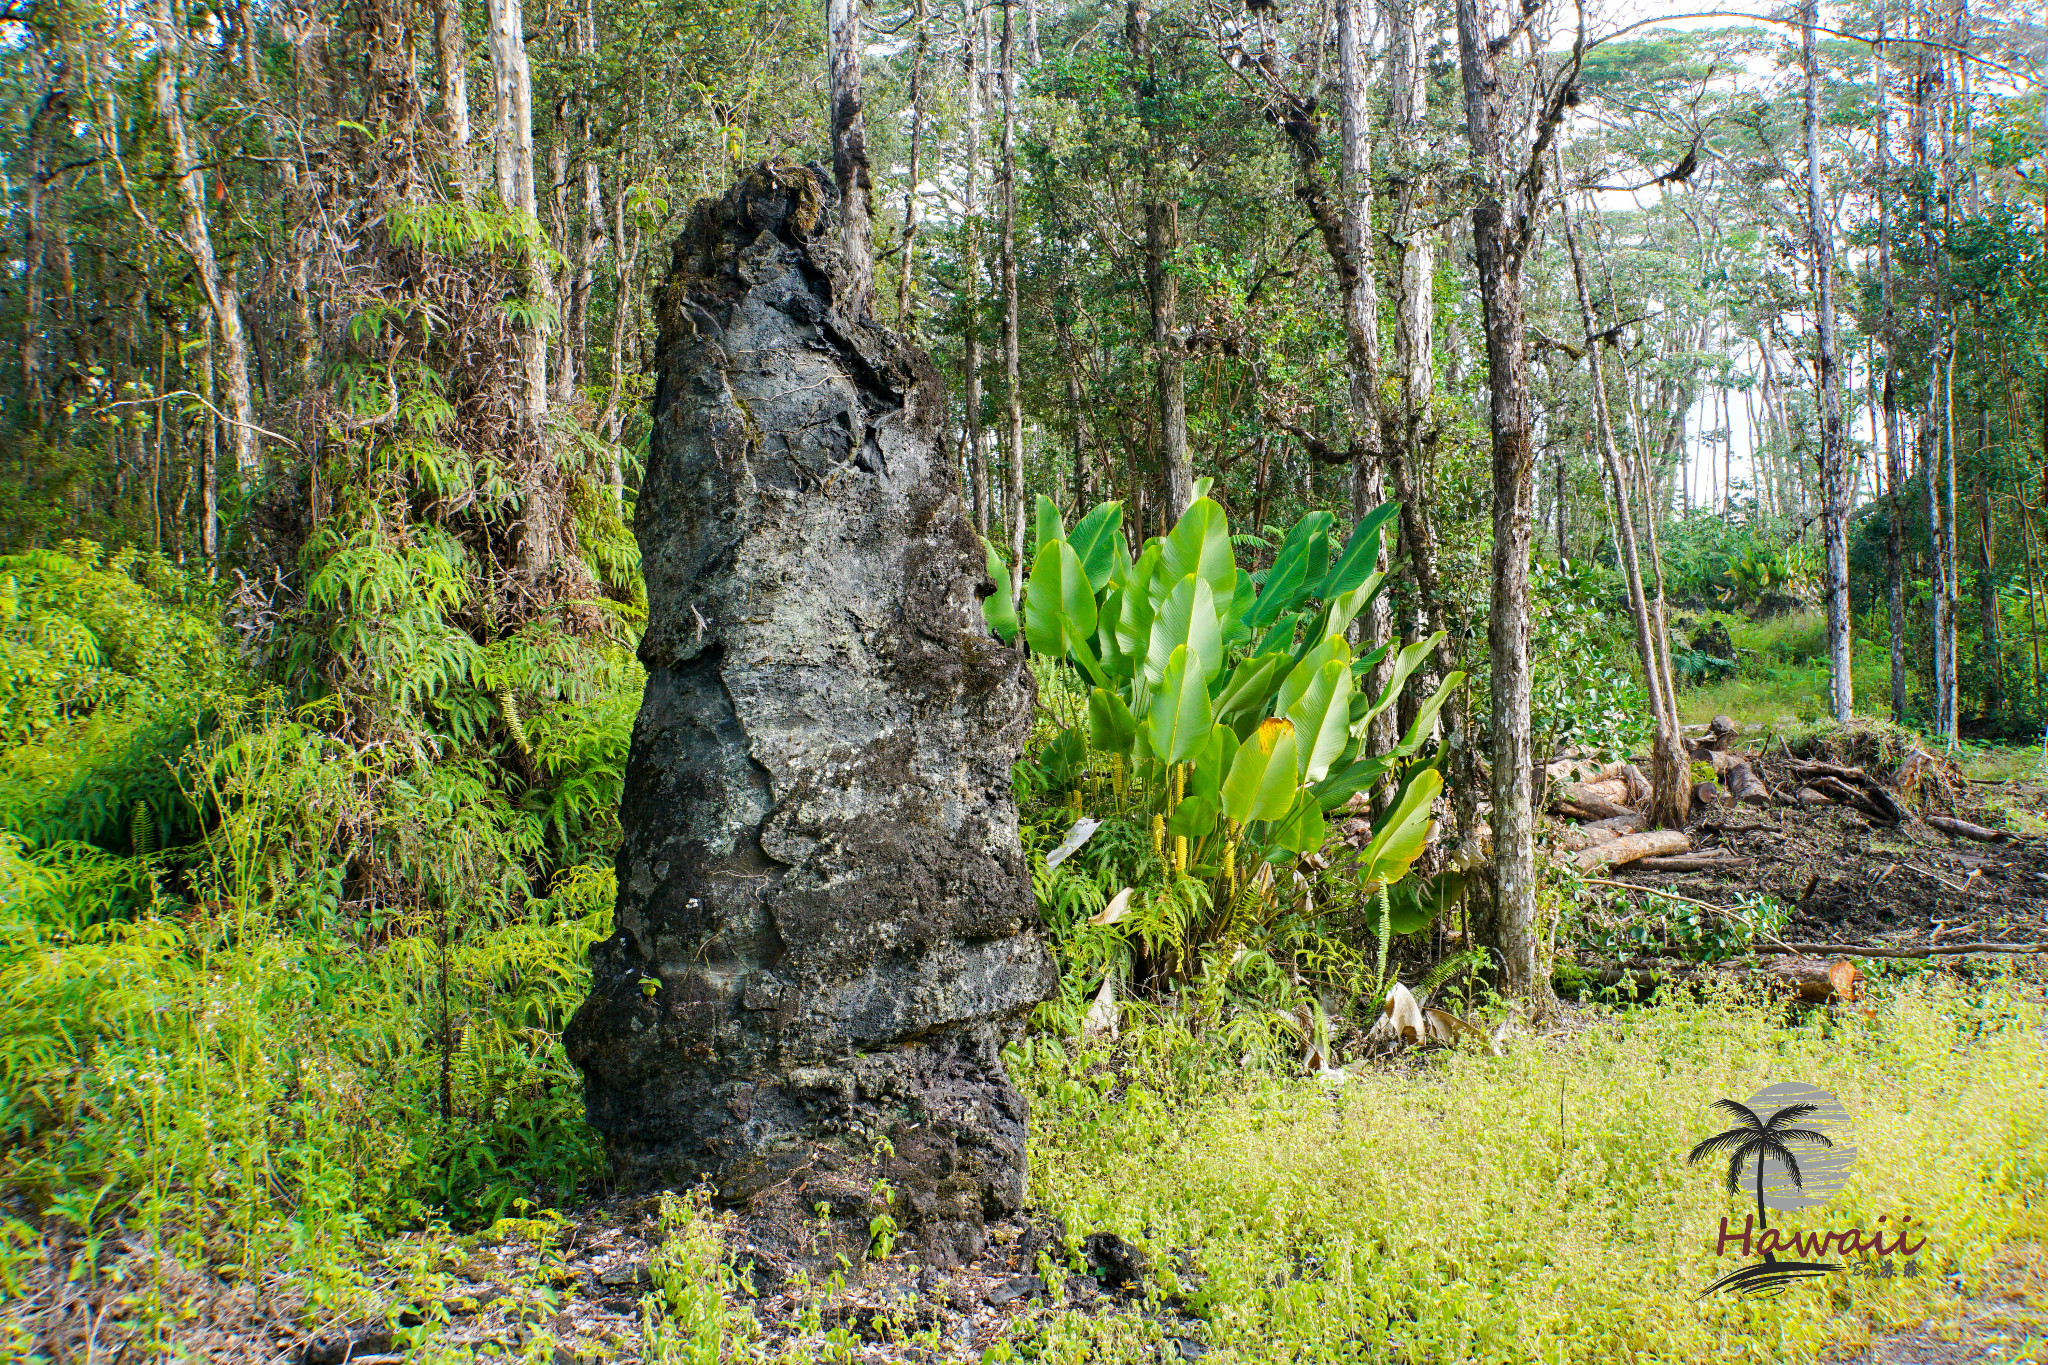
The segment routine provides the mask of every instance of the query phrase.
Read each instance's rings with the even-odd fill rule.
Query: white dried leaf
[[[1114,924],[1126,916],[1129,912],[1130,901],[1133,893],[1132,888],[1126,887],[1110,900],[1103,910],[1086,921],[1089,926],[1100,927]]]
[[[1381,1017],[1372,1030],[1375,1035],[1396,1038],[1409,1043],[1420,1043],[1426,1040],[1428,1024],[1415,997],[1403,984],[1397,982],[1390,988],[1384,1004]]]
[[[1062,841],[1046,858],[1047,869],[1054,868],[1082,847],[1101,825],[1101,821],[1088,817],[1081,817],[1075,821]]]
[[[1105,1037],[1112,1039],[1117,1038],[1120,1027],[1120,1005],[1115,994],[1114,978],[1107,976],[1084,1018],[1082,1032],[1085,1038]]]

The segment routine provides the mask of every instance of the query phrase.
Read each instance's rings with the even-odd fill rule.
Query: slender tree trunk
[[[489,0],[490,40],[494,80],[494,157],[500,196],[506,208],[524,217],[524,229],[530,236],[522,255],[528,306],[535,311],[534,320],[518,329],[525,372],[525,417],[537,434],[550,408],[547,379],[547,318],[555,311],[554,287],[543,257],[532,131],[532,103],[530,67],[525,43],[521,0]]]
[[[1011,558],[1011,600],[1021,604],[1025,567],[1026,529],[1020,363],[1016,244],[1015,67],[1014,0],[1004,0],[1000,75],[1003,97],[1001,144],[1002,179],[1000,269],[1003,298],[1003,341],[1005,382],[1008,482],[1006,502]]]
[[[965,71],[965,168],[963,176],[963,204],[961,284],[965,422],[970,485],[977,533],[986,539],[990,529],[990,492],[988,463],[981,422],[982,394],[980,355],[979,260],[980,221],[976,194],[980,152],[980,135],[986,40],[986,13],[978,0],[962,0],[963,63]]]
[[[1903,495],[1907,480],[1897,398],[1898,342],[1892,243],[1889,78],[1885,47],[1889,8],[1888,0],[1880,0],[1877,15],[1878,40],[1872,51],[1872,81],[1876,93],[1874,130],[1877,224],[1877,269],[1880,287],[1879,341],[1884,359],[1881,396],[1885,478],[1887,497],[1886,568],[1891,708],[1894,722],[1903,725],[1907,718],[1905,635],[1906,616],[1903,575]]]
[[[1153,168],[1147,172],[1145,218],[1145,279],[1150,307],[1150,340],[1156,367],[1156,409],[1160,460],[1164,473],[1167,517],[1175,522],[1193,502],[1193,474],[1187,433],[1183,345],[1178,333],[1178,278],[1173,267],[1179,244],[1178,203],[1170,198],[1157,168],[1166,156],[1179,154],[1148,127],[1148,155]],[[1136,93],[1141,103],[1159,81],[1151,46],[1152,14],[1145,0],[1129,0],[1126,12],[1126,38],[1141,87]]]
[[[921,179],[923,143],[926,135],[925,74],[930,38],[927,0],[916,0],[916,32],[910,81],[911,128],[907,185],[904,200],[903,232],[898,264],[897,299],[898,327],[914,336],[916,331],[913,295],[915,242],[919,226],[919,188]]]
[[[53,179],[48,168],[48,145],[46,131],[54,115],[60,114],[60,91],[53,89],[40,103],[27,129],[28,173],[24,189],[25,203],[23,238],[23,311],[21,357],[23,391],[30,420],[39,428],[48,420],[48,403],[42,374],[43,318],[43,261],[45,250],[43,196]],[[61,221],[61,210],[51,217]]]
[[[1074,512],[1078,517],[1096,498],[1095,480],[1089,459],[1089,435],[1081,362],[1071,316],[1072,300],[1068,298],[1059,308],[1056,325],[1056,340],[1066,368],[1067,402],[1071,427],[1072,454],[1074,463]]]
[[[1820,151],[1819,70],[1815,38],[1819,0],[1804,0],[1802,7],[1801,52],[1804,77],[1805,136],[1809,246],[1813,266],[1817,316],[1816,361],[1819,395],[1819,476],[1823,534],[1832,710],[1837,721],[1846,724],[1853,716],[1851,637],[1847,547],[1847,523],[1851,490],[1845,484],[1845,451],[1836,318],[1832,229],[1826,217],[1826,198]]]
[[[217,563],[220,548],[218,510],[219,500],[217,422],[212,406],[216,399],[214,352],[214,328],[210,317],[205,326],[200,354],[200,388],[208,406],[202,417],[202,438],[199,444],[200,538],[201,553],[210,568]],[[157,423],[161,434],[164,418],[160,410]],[[161,462],[161,435],[158,455]]]
[[[1689,768],[1680,735],[1674,697],[1667,688],[1668,673],[1660,662],[1668,657],[1668,637],[1660,640],[1664,623],[1651,615],[1643,581],[1629,490],[1634,480],[1625,474],[1624,461],[1615,437],[1607,399],[1599,328],[1569,206],[1560,204],[1560,217],[1572,269],[1591,369],[1594,412],[1601,451],[1613,483],[1618,537],[1653,721],[1652,789],[1649,819],[1660,828],[1682,829],[1691,811]],[[1559,496],[1562,507],[1563,486],[1560,478]]]
[[[168,0],[152,0],[152,23],[163,56],[157,66],[155,90],[157,106],[172,156],[172,174],[183,211],[182,230],[175,237],[191,262],[220,338],[220,379],[231,427],[230,443],[239,477],[254,477],[260,460],[249,375],[248,347],[233,274],[222,272],[214,252],[206,211],[204,178],[187,128],[180,88],[183,46],[178,22],[174,20]]]
[[[596,263],[606,239],[600,166],[597,158],[589,95],[579,91],[575,98],[575,127],[582,194],[582,227],[568,343],[571,373],[587,385],[591,380],[589,340],[589,315],[595,284]],[[586,0],[576,21],[578,51],[594,65],[598,50],[593,0]],[[574,397],[573,380],[565,388],[567,397]]]
[[[1982,718],[1988,725],[2005,708],[2000,611],[1995,578],[1996,570],[1994,535],[1989,493],[1979,476],[1975,497],[1979,536],[1977,582],[1980,634],[1986,675],[1982,700]],[[1982,440],[1984,415],[1980,412],[1980,448]]]
[[[1372,218],[1373,185],[1370,116],[1373,63],[1366,46],[1367,0],[1339,0],[1336,18],[1341,101],[1340,136],[1341,233],[1354,284],[1339,291],[1350,357],[1348,395],[1353,429],[1359,437],[1351,471],[1352,516],[1359,521],[1386,500],[1387,448],[1390,436],[1398,441],[1406,404],[1387,404],[1380,387],[1378,268]],[[1361,653],[1389,644],[1394,630],[1391,598],[1383,594],[1357,623]],[[1387,754],[1398,741],[1399,707],[1390,707],[1372,718],[1366,739],[1369,753]],[[1366,680],[1374,693],[1384,688],[1393,673],[1392,649]],[[1427,689],[1439,672],[1433,659],[1417,690]],[[1390,562],[1384,535],[1376,567],[1384,570]]]
[[[848,283],[845,308],[857,316],[870,310],[873,292],[872,195],[864,116],[861,63],[862,47],[860,0],[827,0],[827,12],[833,164],[841,199],[845,269]]]
[[[434,28],[440,90],[449,145],[449,164],[458,194],[466,202],[474,195],[474,171],[470,158],[471,129],[466,79],[466,45],[461,10],[461,0],[434,0]]]
[[[1500,954],[1505,988],[1529,998],[1541,1013],[1550,1007],[1551,991],[1541,963],[1536,925],[1536,876],[1533,845],[1529,583],[1532,487],[1532,429],[1521,271],[1526,242],[1517,219],[1540,191],[1540,159],[1518,177],[1506,165],[1504,90],[1478,0],[1456,0],[1460,64],[1475,175],[1472,228],[1487,346],[1493,486],[1492,592],[1489,631],[1492,787],[1493,895],[1485,919],[1483,940]]]

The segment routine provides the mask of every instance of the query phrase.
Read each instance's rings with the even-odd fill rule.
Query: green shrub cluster
[[[308,597],[247,660],[225,632],[219,590],[155,557],[77,544],[0,561],[0,1088],[0,1183],[13,1210],[87,1240],[141,1225],[167,1250],[210,1265],[333,1262],[367,1236],[435,1218],[490,1220],[523,1204],[567,1200],[599,1171],[599,1152],[558,1034],[587,989],[586,949],[610,930],[617,800],[641,680],[628,633],[578,635],[545,618],[479,641],[463,620],[478,593],[477,570],[458,541],[341,534],[308,547]],[[40,1256],[41,1236],[14,1222],[0,1255]]]

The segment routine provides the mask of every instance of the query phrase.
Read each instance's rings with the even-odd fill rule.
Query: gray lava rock
[[[938,445],[945,395],[928,357],[867,317],[846,316],[834,284],[840,261],[830,182],[810,168],[762,165],[722,198],[698,203],[659,298],[662,336],[649,465],[636,510],[650,614],[640,653],[649,675],[626,772],[615,935],[593,949],[593,992],[567,1030],[568,1053],[585,1074],[589,1119],[606,1138],[616,1178],[629,1189],[677,1188],[708,1180],[722,1203],[747,1209],[765,1249],[795,1265],[864,1257],[883,1178],[904,1243],[938,1264],[957,1264],[982,1249],[984,1219],[1015,1211],[1025,1195],[1025,1104],[1004,1075],[998,1049],[1054,986],[1019,842],[1009,774],[1030,724],[1032,684],[1019,656],[988,637],[978,604],[995,587]]]

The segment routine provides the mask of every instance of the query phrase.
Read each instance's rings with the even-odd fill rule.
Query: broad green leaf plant
[[[1442,780],[1434,759],[1416,761],[1441,706],[1466,675],[1454,672],[1417,709],[1405,736],[1387,753],[1368,751],[1371,719],[1392,706],[1443,635],[1356,655],[1346,635],[1352,623],[1384,588],[1380,538],[1399,505],[1376,507],[1339,544],[1330,512],[1310,512],[1284,537],[1267,572],[1258,576],[1238,566],[1223,507],[1201,495],[1168,534],[1147,541],[1133,561],[1127,550],[1120,503],[1098,504],[1069,531],[1050,499],[1036,504],[1037,546],[1023,596],[1021,622],[1002,591],[988,599],[987,621],[994,633],[1075,667],[1090,687],[1086,723],[1063,732],[1055,742],[1107,773],[1118,805],[1150,818],[1154,840],[1173,875],[1207,882],[1214,914],[1178,948],[1181,976],[1192,972],[1204,946],[1226,943],[1279,901],[1274,873],[1322,850],[1329,813],[1386,780],[1393,786],[1354,869],[1360,891],[1373,895],[1402,880],[1426,845]],[[991,548],[990,570],[1000,584],[1007,572]],[[1392,650],[1391,665],[1377,689],[1372,675]]]

